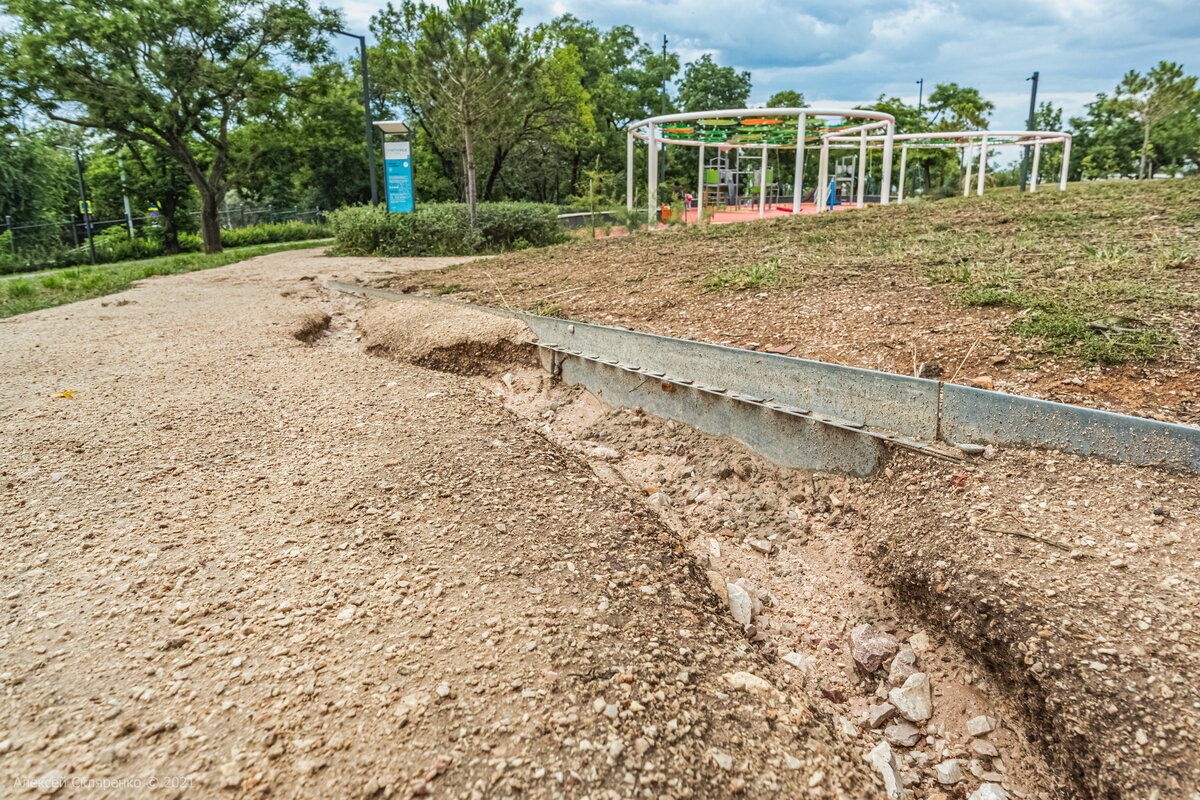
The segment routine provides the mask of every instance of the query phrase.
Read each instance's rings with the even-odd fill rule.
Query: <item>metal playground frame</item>
[[[969,194],[972,160],[978,158],[977,194],[983,194],[987,150],[992,147],[1033,147],[1034,190],[1043,145],[1063,144],[1064,151],[1059,188],[1064,190],[1070,158],[1071,134],[1063,132],[1011,131],[949,131],[897,134],[893,115],[871,109],[789,108],[729,109],[661,115],[633,122],[627,128],[626,206],[631,212],[634,208],[635,144],[639,141],[648,144],[647,175],[647,222],[654,225],[658,208],[659,146],[680,145],[699,148],[697,183],[697,219],[702,218],[706,184],[706,147],[725,152],[735,149],[761,151],[757,173],[752,183],[758,194],[758,218],[764,218],[769,180],[768,153],[772,150],[795,150],[795,178],[793,182],[791,214],[801,214],[804,180],[805,152],[816,147],[820,152],[818,181],[814,190],[815,211],[830,211],[827,188],[830,184],[829,151],[858,149],[855,207],[864,207],[868,150],[882,150],[879,205],[888,205],[891,199],[895,145],[901,146],[900,178],[896,200],[903,201],[908,150],[958,148],[966,152],[964,195]],[[832,120],[842,120],[842,125],[829,125]]]

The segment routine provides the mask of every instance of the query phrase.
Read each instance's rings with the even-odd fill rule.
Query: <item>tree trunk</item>
[[[473,228],[477,227],[477,195],[476,172],[473,144],[472,133],[470,124],[463,124],[463,131],[465,169],[467,186],[466,191],[466,196],[469,214],[470,226]]]
[[[504,163],[507,153],[501,146],[497,145],[493,155],[493,162],[485,186],[484,196],[485,200],[490,202],[494,200],[494,187]]]
[[[219,217],[219,199],[216,194],[210,191],[201,190],[201,233],[204,244],[204,252],[209,254],[222,252]]]
[[[1139,179],[1146,179],[1151,176],[1147,173],[1147,166],[1149,150],[1150,125],[1148,120],[1143,122],[1143,139],[1139,169]]]
[[[168,255],[175,255],[180,252],[179,233],[177,217],[178,205],[171,199],[163,199],[161,213],[164,253]]]

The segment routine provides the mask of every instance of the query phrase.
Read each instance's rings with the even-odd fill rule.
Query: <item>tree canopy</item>
[[[314,13],[303,0],[91,0],[85,9],[55,0],[3,0],[0,11],[15,18],[4,82],[18,87],[18,96],[54,120],[108,133],[158,149],[177,161],[199,192],[206,252],[218,252],[221,246],[217,211],[230,185],[233,156],[230,139],[233,128],[275,106],[296,85],[292,64],[317,63],[328,54],[327,32],[337,27],[339,16],[323,7]]]
[[[751,91],[751,74],[746,71],[739,72],[731,67],[723,67],[715,63],[711,54],[705,53],[697,60],[687,64],[679,88],[679,104],[684,111],[695,111],[742,108],[748,104]]]

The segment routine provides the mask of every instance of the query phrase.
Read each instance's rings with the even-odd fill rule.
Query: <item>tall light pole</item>
[[[96,265],[96,252],[94,242],[94,234],[91,216],[90,202],[88,199],[82,157],[78,147],[70,147],[55,145],[58,149],[68,150],[73,153],[77,169],[77,173],[79,193],[79,203],[80,211],[84,221],[85,232],[88,240],[91,264]]]
[[[1036,100],[1039,76],[1039,73],[1036,71],[1026,80],[1031,81],[1031,93],[1029,113],[1026,130],[1033,131],[1035,126],[1036,104]],[[1022,165],[1020,185],[1020,191],[1025,193],[1029,170],[1030,148],[1026,145],[1023,149]]]
[[[375,168],[375,155],[373,145],[373,127],[370,106],[370,92],[367,62],[367,53],[365,36],[355,34],[336,29],[335,33],[359,40],[359,44],[362,85],[362,96],[364,108],[364,131],[370,188],[371,205],[378,205],[378,195]]]
[[[923,88],[924,80],[923,78],[916,81],[919,87],[918,113],[921,113],[923,109]]]

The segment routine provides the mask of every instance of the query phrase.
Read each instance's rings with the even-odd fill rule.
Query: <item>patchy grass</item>
[[[415,278],[435,290],[442,282],[484,286],[494,273],[512,304],[529,309],[553,292],[570,292],[561,302],[564,317],[610,321],[701,338],[796,341],[822,328],[822,302],[835,303],[824,311],[839,316],[838,359],[854,352],[868,364],[892,363],[904,370],[890,334],[916,338],[920,315],[902,318],[901,305],[923,303],[936,318],[970,307],[993,306],[1009,309],[1008,342],[1022,364],[1079,359],[1087,363],[1147,362],[1191,363],[1200,339],[1200,177],[1178,179],[1071,184],[1067,190],[1020,194],[1014,189],[990,190],[986,197],[961,197],[738,224],[690,226],[597,242],[584,240],[499,256],[483,265],[469,263],[453,276],[405,276],[406,286]],[[867,314],[891,324],[887,346],[855,340]],[[1094,328],[1087,323],[1108,316],[1135,317],[1141,326],[1134,334]],[[731,295],[739,290],[772,288],[750,318]],[[816,312],[800,326],[794,316],[800,296]],[[814,339],[808,352],[821,348],[822,339]],[[954,344],[965,353],[971,340]]]
[[[460,284],[450,284],[438,288],[435,292],[435,295],[441,296],[459,293],[465,291],[467,288]]]
[[[216,254],[189,253],[180,255],[86,267],[69,268],[38,276],[0,280],[0,318],[93,298],[127,289],[134,281],[160,275],[178,274],[222,266],[270,253],[288,249],[302,249],[325,246],[325,242],[300,243],[240,248]]]
[[[775,258],[766,262],[737,268],[717,270],[709,274],[703,283],[703,288],[708,291],[760,289],[775,286],[781,282],[782,272],[780,259]]]

